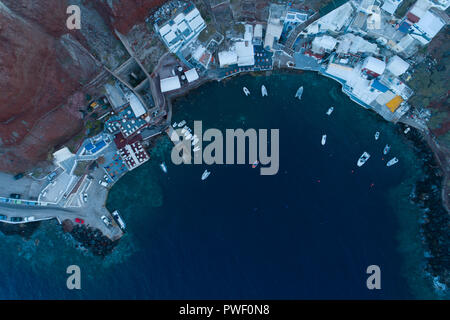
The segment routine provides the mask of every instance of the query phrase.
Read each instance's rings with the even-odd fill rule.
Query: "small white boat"
[[[191,140],[192,136],[192,134],[188,133],[189,134],[185,135],[185,139],[187,140]]]
[[[183,120],[179,123],[178,122],[178,127],[182,127],[185,126],[186,122],[187,121]]]
[[[364,152],[358,160],[357,165],[359,167],[360,167],[365,164],[368,159],[370,158],[370,154],[368,152]]]
[[[380,132],[377,131],[375,134],[375,140],[378,140],[380,135]]]
[[[199,151],[200,149],[200,147],[199,146],[195,146],[193,150],[195,152]]]
[[[199,141],[198,136],[197,138],[194,134],[192,141],[192,146],[196,145]]]
[[[177,124],[177,122],[174,122],[172,126],[174,128],[176,128]]]
[[[386,166],[390,167],[391,166],[397,163],[398,163],[399,159],[398,161],[398,158],[395,157],[393,158],[387,162]]]
[[[258,160],[255,160],[252,165],[252,168],[256,168],[258,166],[259,162]]]
[[[326,141],[327,135],[322,135],[322,137],[321,144],[324,145],[325,145]]]
[[[118,210],[115,210],[112,214],[113,217],[119,226],[124,232],[126,228],[126,225],[119,213]]]
[[[410,131],[410,127],[408,127],[404,130],[404,134],[406,134]]]
[[[332,114],[331,113],[334,111],[334,107],[330,107],[327,111],[326,113],[328,116]]]
[[[295,98],[298,98],[300,101],[302,96],[303,90],[303,86],[301,86],[297,91],[295,95]]]
[[[263,84],[261,87],[261,91],[262,97],[267,96],[268,96],[268,93],[266,88]]]
[[[181,129],[181,133],[184,134],[187,132],[187,126],[185,126]]]
[[[250,95],[250,91],[245,87],[243,87],[243,92],[244,92],[246,96]]]
[[[160,165],[160,167],[164,173],[167,173],[167,168],[164,162],[163,161]]]
[[[387,144],[386,144],[385,148],[383,150],[383,154],[385,155],[389,152],[391,147]]]
[[[203,180],[205,180],[209,176],[211,172],[210,172],[207,170],[205,170],[202,175],[201,178]]]

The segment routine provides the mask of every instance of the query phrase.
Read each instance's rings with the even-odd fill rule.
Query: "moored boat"
[[[174,128],[178,127],[177,126],[177,122],[174,122],[172,126]]]
[[[301,86],[297,91],[295,95],[295,97],[299,99],[300,101],[302,96],[303,90],[303,86]]]
[[[391,147],[387,144],[386,144],[385,148],[383,150],[383,154],[385,155],[389,152]]]
[[[200,147],[199,146],[195,146],[193,150],[195,152],[199,151],[200,149]]]
[[[325,145],[326,141],[327,135],[322,135],[322,137],[321,144],[324,145]]]
[[[380,132],[377,131],[375,134],[375,140],[378,140],[380,135]]]
[[[261,91],[262,97],[267,96],[268,96],[268,93],[266,88],[263,84],[261,87]]]
[[[258,166],[259,162],[258,160],[255,160],[252,165],[252,168],[256,168]]]
[[[410,131],[410,127],[408,127],[404,130],[404,134],[406,134]]]
[[[357,166],[360,167],[365,164],[370,157],[370,154],[368,152],[364,152],[360,157],[357,162]]]
[[[164,173],[167,173],[167,168],[164,162],[163,161],[160,165],[160,167]]]
[[[243,92],[244,92],[246,96],[250,95],[250,91],[245,87],[243,87]]]
[[[209,176],[211,172],[210,172],[207,170],[205,170],[202,175],[201,178],[203,180],[205,180]]]
[[[328,116],[332,114],[331,113],[334,111],[334,107],[330,107],[327,111],[326,113]]]
[[[395,157],[393,158],[387,162],[386,166],[390,167],[391,166],[397,163],[398,163],[399,159],[398,161],[398,158]]]
[[[115,210],[112,214],[112,216],[119,226],[122,231],[125,231],[126,227],[126,225],[119,213],[118,210]]]
[[[187,121],[183,120],[179,123],[178,122],[178,127],[182,127],[185,126],[186,122]]]

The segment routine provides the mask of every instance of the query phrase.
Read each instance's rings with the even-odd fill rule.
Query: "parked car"
[[[84,224],[84,220],[80,218],[75,218],[75,222],[77,223]]]
[[[111,220],[107,217],[104,215],[101,217],[101,219],[107,227],[109,227],[113,224],[111,224]]]
[[[99,180],[99,184],[106,188],[108,185],[108,183],[102,180]]]
[[[22,179],[21,178],[25,175],[23,173],[19,173],[15,175],[14,178],[16,180]]]
[[[10,193],[10,198],[17,199],[21,199],[21,195],[16,193],[12,193],[11,195]]]
[[[4,220],[3,221],[7,220],[7,217],[4,215],[0,215],[0,220]]]
[[[11,217],[10,220],[12,222],[21,222],[25,220],[21,217]]]
[[[87,202],[88,197],[87,193],[84,193],[83,196],[83,201],[86,202]]]

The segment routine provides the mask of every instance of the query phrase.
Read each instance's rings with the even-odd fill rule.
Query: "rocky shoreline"
[[[425,252],[424,256],[426,263],[425,271],[433,280],[435,288],[442,292],[447,290],[450,285],[450,257],[448,253],[450,246],[450,218],[442,196],[443,184],[445,181],[445,173],[436,158],[437,156],[430,147],[427,135],[413,128],[408,137],[417,156],[424,160],[424,165],[423,167],[424,173],[423,179],[416,182],[414,189],[410,196],[410,200],[417,205],[423,210],[423,214],[420,224],[421,237],[425,248]],[[402,132],[405,126],[400,125],[398,130]]]
[[[70,233],[73,238],[80,244],[80,246],[88,250],[96,256],[106,257],[107,255],[111,253],[116,246],[120,240],[113,241],[107,237],[103,235],[100,230],[82,225],[75,225],[69,220],[65,220],[62,224],[64,231]]]

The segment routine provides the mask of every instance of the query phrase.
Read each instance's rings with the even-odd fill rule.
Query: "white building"
[[[142,103],[134,93],[131,92],[127,94],[127,98],[129,103],[132,110],[135,115],[135,117],[139,117],[145,114],[146,112],[146,110],[143,104]]]
[[[350,22],[350,19],[353,12],[353,7],[349,1],[317,20],[306,28],[307,33],[314,34],[327,31],[336,32],[340,31],[343,27],[345,25]]]
[[[408,63],[396,55],[389,59],[386,69],[394,75],[396,76],[400,76],[402,74],[407,71],[410,66],[409,63]]]
[[[198,78],[199,80],[199,76],[195,68],[193,68],[185,72],[185,74],[186,78],[189,83],[196,81]]]
[[[238,62],[238,66],[250,66],[255,64],[254,53],[254,47],[251,41],[240,41],[235,43],[235,49],[237,56]]]
[[[393,15],[399,6],[403,1],[404,0],[385,0],[381,8],[381,9],[385,11],[391,15]]]
[[[335,47],[337,43],[336,39],[332,37],[327,35],[324,35],[320,37],[315,37],[313,41],[312,42],[312,48],[311,50],[315,53],[321,54],[325,52],[329,52],[333,50]]]
[[[220,67],[222,67],[237,64],[238,62],[238,57],[235,51],[222,51],[218,53],[218,56]]]
[[[253,37],[254,41],[260,42],[262,41],[263,31],[263,26],[260,24],[256,24],[254,28],[254,32]]]
[[[264,43],[264,47],[272,52],[274,43],[279,40],[282,33],[283,29],[284,20],[286,15],[286,7],[282,5],[275,4],[271,3],[269,10],[269,16]]]
[[[160,27],[155,24],[155,28],[168,48],[170,52],[176,53],[197,38],[201,31],[207,27],[198,9],[192,5],[188,5],[188,7],[180,13]]]
[[[430,11],[426,11],[417,23],[414,24],[412,28],[415,31],[410,35],[418,40],[423,44],[426,44],[432,40],[436,35],[446,24],[444,20],[439,16]]]
[[[181,88],[181,84],[179,80],[178,76],[168,77],[170,78],[161,79],[160,82],[161,92],[167,92],[175,90]]]
[[[354,34],[350,33],[346,33],[337,39],[339,43],[337,47],[336,52],[340,54],[351,53],[351,54],[362,53],[367,53],[378,54],[379,50],[378,46],[375,44],[370,42],[359,36],[355,36]]]
[[[364,69],[368,71],[374,75],[382,75],[386,67],[386,65],[384,61],[377,59],[373,57],[367,57],[364,61],[362,65],[362,66],[363,71]]]

